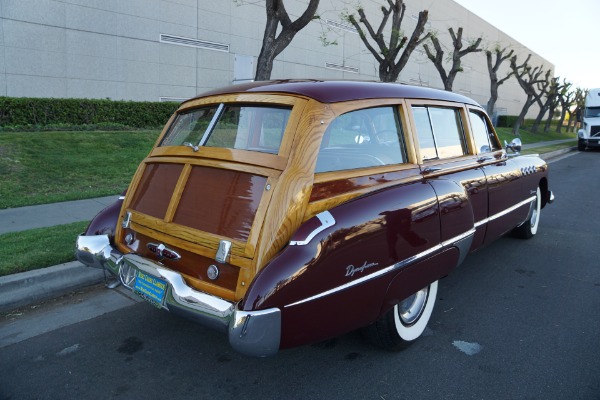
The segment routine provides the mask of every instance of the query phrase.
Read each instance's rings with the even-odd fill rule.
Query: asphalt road
[[[600,399],[600,230],[598,200],[600,196],[600,152],[584,152],[551,163],[551,186],[558,199],[543,211],[538,236],[527,241],[506,237],[470,256],[460,268],[439,283],[438,301],[425,336],[404,352],[388,353],[371,347],[355,332],[321,344],[283,351],[270,359],[249,359],[230,350],[225,337],[150,306],[97,287],[27,311],[4,316],[0,328],[16,330],[0,348],[0,399],[215,399]]]

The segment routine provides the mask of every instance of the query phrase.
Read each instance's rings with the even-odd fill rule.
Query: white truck
[[[595,147],[600,148],[600,88],[595,88],[588,91],[585,102],[585,107],[582,118],[582,128],[578,132],[578,151],[584,151],[586,147],[590,148]]]

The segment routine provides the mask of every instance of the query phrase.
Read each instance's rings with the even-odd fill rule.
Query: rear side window
[[[325,133],[317,159],[316,173],[346,170],[404,163],[406,159],[406,154],[402,131],[396,107],[380,107],[357,110],[339,116],[331,122]]]
[[[160,146],[183,146],[214,147],[255,151],[277,154],[291,111],[290,107],[255,106],[232,104],[222,104],[201,108],[179,114],[175,120]]]
[[[412,108],[422,159],[424,161],[434,159],[440,159],[456,157],[467,154],[467,151],[459,109],[440,107],[428,107],[416,106]]]
[[[469,112],[473,135],[473,136],[478,153],[489,152],[501,149],[494,134],[485,117],[480,113],[471,111]]]

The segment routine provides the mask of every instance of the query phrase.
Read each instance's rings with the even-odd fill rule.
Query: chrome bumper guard
[[[88,266],[107,270],[119,278],[124,286],[133,291],[137,270],[164,280],[168,283],[162,308],[184,316],[206,326],[228,334],[230,344],[236,351],[249,356],[264,357],[276,354],[279,348],[281,331],[281,314],[278,308],[255,311],[239,311],[236,304],[212,295],[198,291],[188,286],[180,274],[157,263],[134,254],[123,254],[112,246],[107,235],[86,236],[82,235],[77,238],[76,256],[79,261]]]

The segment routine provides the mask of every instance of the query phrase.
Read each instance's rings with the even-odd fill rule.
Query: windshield
[[[290,107],[258,106],[234,104],[219,104],[181,113],[176,118],[160,146],[214,147],[255,151],[277,154],[291,111]]]
[[[600,117],[600,107],[589,107],[585,109],[585,117],[588,118],[593,118]]]

